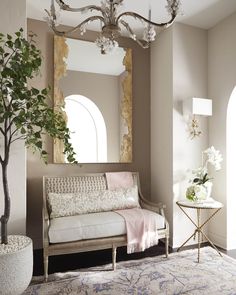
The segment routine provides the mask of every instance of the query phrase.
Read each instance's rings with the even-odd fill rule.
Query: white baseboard
[[[228,250],[230,249],[227,249],[227,240],[226,236],[223,236],[214,232],[208,231],[208,236],[210,240],[214,243],[214,245],[221,247],[223,249]]]

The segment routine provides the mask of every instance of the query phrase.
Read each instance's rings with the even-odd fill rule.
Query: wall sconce
[[[199,98],[194,97],[189,99],[188,99],[183,102],[183,111],[184,115],[187,115],[190,119],[188,123],[189,127],[189,131],[191,139],[193,139],[196,137],[200,136],[202,133],[199,126],[199,122],[197,118],[196,119],[196,115],[205,116],[212,116],[212,101],[211,99]]]

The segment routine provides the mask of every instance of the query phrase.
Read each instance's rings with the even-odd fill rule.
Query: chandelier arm
[[[61,9],[66,11],[77,12],[82,12],[90,10],[93,11],[91,10],[96,10],[101,12],[101,13],[103,12],[101,7],[94,5],[89,5],[84,7],[78,8],[73,8],[66,4],[61,0],[55,0]]]
[[[125,13],[121,13],[117,18],[116,23],[117,25],[118,23],[123,16],[130,16],[134,18],[137,18],[144,21],[150,25],[161,27],[167,26],[172,24],[177,15],[174,11],[171,15],[171,19],[167,22],[163,23],[156,23],[134,12],[123,12]]]
[[[51,13],[46,9],[43,10],[47,13],[48,17],[48,19],[52,19],[54,22],[56,19],[55,13]],[[50,27],[51,27],[51,26],[50,25]]]
[[[84,25],[89,22],[90,22],[94,21],[99,20],[104,23],[104,20],[102,16],[91,16],[75,27],[66,31],[59,31],[56,27],[54,22],[53,21],[50,25],[52,29],[56,35],[65,36],[74,32],[79,29]]]
[[[143,48],[145,49],[149,48],[149,42],[145,41],[146,40],[141,40],[137,39],[135,34],[131,28],[128,23],[123,20],[120,20],[120,24],[122,24],[128,32],[129,33],[131,38]]]

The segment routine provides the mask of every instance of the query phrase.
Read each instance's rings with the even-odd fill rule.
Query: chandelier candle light
[[[154,41],[156,36],[155,27],[166,28],[173,23],[177,15],[180,4],[180,0],[167,0],[166,8],[171,18],[166,22],[160,23],[156,23],[134,12],[129,11],[118,14],[118,10],[122,5],[124,0],[104,0],[101,2],[101,6],[91,5],[79,8],[73,8],[71,7],[61,0],[55,0],[61,10],[73,12],[88,13],[88,12],[92,13],[95,11],[99,13],[99,15],[94,15],[90,16],[73,28],[66,31],[60,31],[58,28],[58,13],[55,7],[54,0],[51,0],[51,6],[49,11],[45,9],[48,16],[47,19],[49,25],[56,35],[67,36],[73,32],[79,30],[82,36],[86,31],[86,27],[93,21],[101,21],[101,32],[95,43],[100,49],[102,54],[105,54],[111,51],[118,46],[117,40],[121,35],[121,26],[128,32],[130,38],[136,41],[142,48],[149,48],[150,42]],[[125,19],[127,17],[131,17],[142,22],[144,27],[142,40],[138,39],[132,28]]]

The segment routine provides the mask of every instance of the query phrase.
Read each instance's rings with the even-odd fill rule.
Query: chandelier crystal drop
[[[147,25],[144,30],[143,35],[143,40],[144,40],[148,43],[153,42],[151,41],[155,41],[156,33],[154,26]]]
[[[114,40],[112,40],[106,37],[101,34],[95,41],[96,45],[100,48],[101,52],[101,54],[106,54],[113,51],[114,49],[118,47],[118,42]]]
[[[124,0],[101,0],[101,6],[91,5],[79,8],[75,8],[71,7],[61,0],[55,0],[61,10],[85,14],[97,12],[98,16],[93,14],[74,27],[66,31],[59,30],[58,12],[56,10],[54,0],[51,0],[51,4],[50,11],[45,9],[47,16],[47,22],[57,36],[67,36],[76,31],[80,31],[81,36],[85,33],[88,25],[92,22],[96,21],[100,21],[102,25],[100,34],[95,42],[100,49],[102,54],[105,54],[111,51],[118,46],[117,40],[121,35],[121,28],[124,28],[128,33],[129,37],[137,42],[142,48],[148,48],[151,42],[155,40],[156,33],[155,28],[166,28],[172,24],[178,13],[180,5],[180,0],[167,0],[166,10],[170,15],[170,19],[166,22],[160,23],[156,23],[134,12],[129,11],[118,13],[118,11],[121,7],[124,1]],[[127,21],[128,16],[129,17],[139,20],[144,26],[142,39],[138,39],[136,34],[133,30],[131,26]]]

